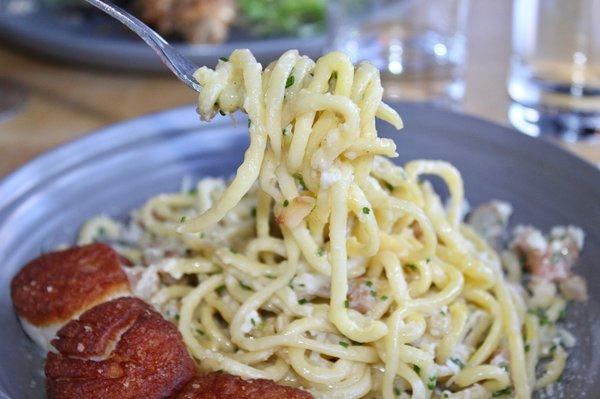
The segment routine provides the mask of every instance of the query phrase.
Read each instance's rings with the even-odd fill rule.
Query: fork
[[[90,4],[96,7],[124,24],[146,42],[157,54],[160,58],[163,64],[169,68],[176,76],[179,79],[189,87],[198,92],[202,89],[200,85],[193,76],[198,67],[185,57],[156,32],[133,15],[107,0],[85,0]]]

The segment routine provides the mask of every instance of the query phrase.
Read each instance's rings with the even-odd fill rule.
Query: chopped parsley
[[[340,345],[345,348],[348,348],[349,347],[349,343],[344,341],[339,341],[339,345]]]
[[[557,347],[563,347],[564,349],[564,344],[562,340],[559,339],[558,342],[553,343],[553,344],[550,349],[550,352],[553,353],[556,351]]]
[[[289,75],[286,81],[285,88],[289,88],[290,87],[294,84],[295,78],[293,75]]]
[[[303,190],[307,190],[307,187],[304,181],[302,174],[298,173],[295,173],[293,176],[298,182]]]
[[[326,253],[325,252],[323,249],[318,249],[317,254],[317,255],[321,257],[322,256]]]
[[[175,318],[176,321],[179,321],[180,319],[180,315],[179,314],[175,314],[174,318]]]
[[[345,308],[349,308],[349,300],[346,299],[344,302],[344,306]]]
[[[243,282],[241,281],[239,281],[239,284],[241,288],[245,290],[252,291],[252,288]]]
[[[418,374],[420,373],[421,369],[418,365],[414,364],[416,365],[413,365],[413,370]]]
[[[555,253],[551,256],[550,261],[550,263],[555,265],[559,263],[563,258],[563,256],[559,253]]]
[[[413,264],[407,264],[406,266],[410,269],[414,271],[418,270],[417,269],[417,267]]]
[[[186,220],[186,216],[182,216],[180,220],[180,223],[184,223]]]
[[[437,376],[435,375],[429,377],[427,385],[428,389],[433,390],[434,390],[437,384]]]
[[[560,321],[565,319],[567,314],[566,309],[567,308],[563,309],[562,309],[559,314],[557,320]]]
[[[196,334],[199,335],[204,335],[204,332],[203,331],[199,329],[195,329]]]
[[[529,352],[531,348],[530,344],[528,343],[527,342],[524,346],[524,348],[525,352]]]
[[[512,394],[512,389],[509,387],[508,387],[501,390],[495,391],[492,396],[493,398],[498,397],[510,395]]]
[[[106,229],[103,227],[99,227],[97,230],[96,237],[97,237],[101,238],[106,237],[107,233]]]
[[[373,285],[372,281],[368,280],[364,283],[369,287],[372,287]]]
[[[447,312],[446,311],[442,309],[441,311],[440,309],[440,314],[443,316],[447,316]]]
[[[226,114],[223,110],[219,109],[219,114],[223,116],[227,115]]]
[[[397,396],[399,396],[401,393],[400,389],[396,387],[394,387],[394,394]]]
[[[218,59],[224,62],[228,62],[230,60],[226,57],[221,57]]]
[[[366,214],[370,214],[370,208],[366,207],[363,207],[362,210],[363,213]]]
[[[265,274],[265,277],[271,279],[276,279],[276,277],[270,274]]]
[[[220,295],[225,289],[226,288],[225,285],[221,285],[217,287],[216,290]]]
[[[388,298],[388,296],[386,295],[384,295],[379,298],[383,301],[386,301]]]
[[[256,323],[254,318],[251,318],[250,320],[252,325],[255,326],[256,326]]]
[[[251,125],[251,121],[249,118],[247,123],[248,127],[249,129]]]
[[[283,207],[287,207],[289,205],[289,201],[287,199],[283,201]]]
[[[385,184],[386,188],[390,191],[394,191],[395,187],[391,184],[387,182],[385,182]]]
[[[538,317],[540,325],[543,326],[551,323],[544,309],[540,308],[535,308],[537,309],[530,309],[529,308],[528,313],[534,315]]]
[[[308,300],[304,298],[303,298],[299,300],[298,299],[298,304],[303,305],[309,302],[308,301]]]
[[[256,207],[252,207],[251,210],[251,215],[252,217],[256,217],[257,211]]]
[[[462,369],[464,368],[464,364],[460,359],[456,358],[450,358],[450,360],[454,363],[459,366],[460,369]]]

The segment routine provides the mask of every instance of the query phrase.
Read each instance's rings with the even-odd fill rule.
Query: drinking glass
[[[334,0],[329,2],[328,19],[329,17],[330,49],[345,51],[355,63],[366,59],[379,68],[386,98],[419,101],[429,101],[452,106],[459,106],[464,94],[464,80],[466,49],[465,29],[468,6],[468,0]]]
[[[515,127],[529,135],[551,134],[570,140],[600,135],[600,0],[513,0],[513,52],[508,83],[508,91],[512,101],[509,111],[509,118]]]

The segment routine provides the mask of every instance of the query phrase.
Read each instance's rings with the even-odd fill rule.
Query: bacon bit
[[[283,208],[279,214],[275,218],[276,222],[290,228],[296,227],[298,225],[308,216],[314,207],[316,202],[314,198],[309,196],[299,196],[292,200],[287,207]]]
[[[512,246],[517,253],[520,254],[523,260],[523,266],[529,269],[533,275],[537,276],[549,281],[560,281],[569,278],[572,274],[571,270],[578,259],[582,243],[581,230],[570,226],[566,228],[554,228],[549,238],[545,238],[540,231],[532,227],[526,226],[520,226],[515,229]],[[562,230],[563,234],[556,234]]]

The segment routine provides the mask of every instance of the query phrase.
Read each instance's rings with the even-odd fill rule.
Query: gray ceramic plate
[[[95,12],[89,11],[83,15],[76,13],[65,15],[49,10],[32,11],[21,14],[2,10],[2,2],[7,0],[0,0],[0,40],[26,50],[51,58],[81,64],[130,70],[155,71],[166,71],[156,54],[140,39],[99,11]],[[295,37],[260,39],[251,38],[243,32],[233,32],[229,41],[221,44],[176,44],[177,48],[186,56],[198,65],[213,65],[218,57],[227,56],[234,50],[240,48],[250,48],[258,61],[266,64],[280,56],[286,50],[292,48],[298,49],[301,53],[314,58],[320,56],[326,40],[323,36],[304,38]]]
[[[183,176],[230,175],[241,161],[247,142],[246,124],[241,115],[235,127],[229,118],[217,118],[212,124],[200,123],[193,108],[186,107],[121,123],[60,147],[34,160],[4,180],[0,185],[0,323],[0,398],[43,398],[42,357],[22,332],[13,311],[9,295],[9,281],[23,263],[61,243],[72,243],[76,230],[90,216],[100,213],[121,217],[153,195],[178,188]],[[600,265],[600,171],[550,144],[532,139],[509,129],[476,119],[420,105],[400,105],[400,111],[405,120],[406,129],[398,134],[382,124],[381,134],[396,139],[401,161],[417,158],[445,159],[455,164],[463,173],[467,196],[472,205],[495,197],[514,203],[515,213],[512,222],[529,223],[545,228],[558,224],[573,223],[588,231],[586,247],[578,270],[588,279],[591,296],[589,303],[572,305],[567,318],[580,342],[571,355],[563,386],[565,398],[597,397],[600,387],[600,278],[597,269]]]

